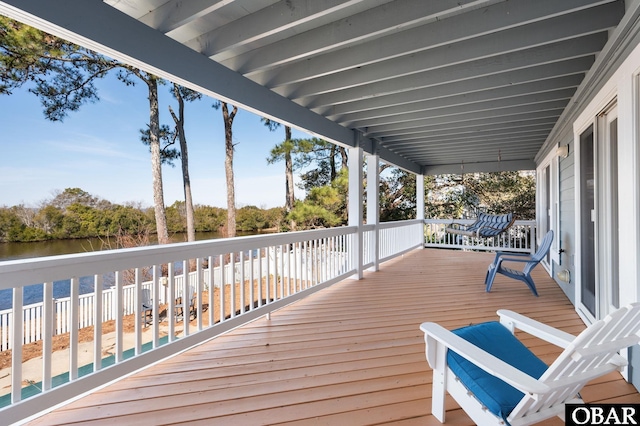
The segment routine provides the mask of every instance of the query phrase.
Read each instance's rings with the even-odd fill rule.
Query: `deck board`
[[[511,309],[575,334],[585,328],[572,305],[559,288],[539,266],[533,273],[541,297],[535,298],[524,284],[497,276],[491,293],[485,293],[483,284],[486,267],[492,258],[492,254],[426,249],[414,251],[384,264],[379,272],[367,272],[363,280],[345,280],[273,313],[270,320],[262,318],[117,382],[32,421],[32,425],[67,424],[107,425],[120,424],[170,424],[175,423],[241,425],[277,424],[288,425],[356,425],[395,424],[403,426],[440,424],[430,413],[431,373],[424,356],[424,339],[418,325],[425,321],[435,321],[449,328],[495,319],[497,308]],[[614,374],[599,379],[581,392],[588,402],[640,402],[636,389]],[[550,362],[559,354],[559,348],[526,335],[522,340],[543,360]],[[472,425],[471,419],[447,396],[447,425]]]

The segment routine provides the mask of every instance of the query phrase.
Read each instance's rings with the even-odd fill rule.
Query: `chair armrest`
[[[499,251],[495,253],[494,261],[492,262],[494,266],[497,266],[502,260],[503,256],[508,255],[506,256],[511,256],[530,257],[530,254],[526,253],[516,253]]]
[[[524,393],[533,394],[544,394],[552,390],[549,386],[543,383],[465,340],[439,325],[435,323],[427,322],[421,324],[420,328],[425,334],[425,341],[428,346],[432,339],[458,354],[492,375],[504,381]],[[428,347],[426,352],[432,352]]]
[[[520,262],[524,263],[531,262],[531,260],[530,258],[526,259],[522,259],[509,257],[504,257],[500,256],[498,260],[502,262]]]
[[[531,255],[532,254],[528,253],[510,252],[498,251],[500,252],[496,252],[496,255],[500,255],[501,256],[505,255],[512,256],[530,257]]]
[[[501,323],[513,333],[515,328],[542,339],[559,347],[566,348],[574,340],[576,336],[527,317],[512,311],[502,309],[497,311]]]

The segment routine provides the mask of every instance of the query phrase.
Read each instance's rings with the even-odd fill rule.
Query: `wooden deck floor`
[[[262,424],[347,425],[393,424],[402,426],[440,424],[430,413],[431,373],[424,355],[424,341],[418,325],[425,321],[435,321],[449,328],[496,319],[495,310],[509,308],[575,334],[585,328],[567,298],[539,266],[533,274],[541,297],[535,298],[523,284],[498,276],[491,293],[485,293],[483,283],[486,267],[493,257],[489,254],[426,249],[415,251],[384,264],[379,272],[366,273],[362,281],[346,280],[274,313],[270,320],[263,318],[100,390],[33,421],[34,425],[73,424],[94,425],[165,424],[182,423],[210,425],[258,425]],[[582,393],[587,402],[640,402],[640,395],[616,374],[588,386]],[[556,348],[530,338],[525,341],[543,360],[550,362],[560,353]],[[473,422],[449,399],[446,424],[469,425]],[[563,424],[559,420],[545,424]]]

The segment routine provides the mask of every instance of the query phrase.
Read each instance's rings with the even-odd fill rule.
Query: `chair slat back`
[[[532,262],[539,263],[546,255],[550,248],[553,241],[554,235],[554,230],[549,230],[543,239],[538,249],[535,254],[531,258]]]
[[[151,306],[152,304],[151,290],[149,289],[142,289],[141,300],[141,304],[144,305]]]
[[[618,310],[590,326],[577,336],[575,340],[567,347],[545,373],[540,377],[540,381],[549,385],[553,390],[546,395],[542,395],[535,398],[525,396],[518,406],[512,411],[510,418],[518,418],[530,412],[563,404],[574,397],[587,382],[596,377],[618,369],[619,364],[612,362],[612,358],[617,356],[619,350],[640,343],[640,303],[634,303]]]

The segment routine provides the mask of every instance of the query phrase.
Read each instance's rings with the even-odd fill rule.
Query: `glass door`
[[[581,305],[591,314],[592,318],[596,318],[596,274],[595,249],[595,162],[593,125],[580,135],[580,216],[581,255],[580,266],[581,274],[579,292]]]

